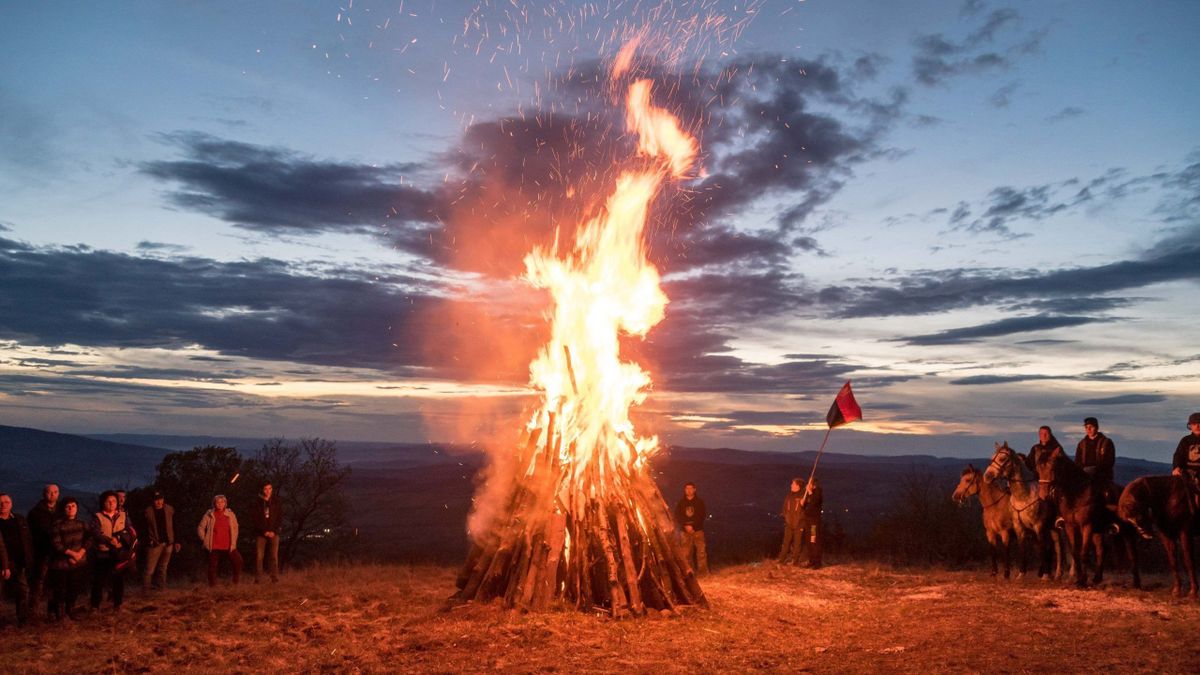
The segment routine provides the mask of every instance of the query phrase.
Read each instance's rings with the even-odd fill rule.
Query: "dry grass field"
[[[617,672],[811,671],[822,672],[1200,672],[1200,602],[1172,599],[1158,578],[1150,591],[1132,591],[1120,574],[1100,589],[1080,591],[1030,578],[1003,582],[977,572],[897,571],[852,562],[813,571],[765,563],[720,569],[702,581],[713,608],[623,621],[564,610],[530,616],[491,605],[467,605],[445,611],[442,600],[453,590],[454,570],[445,567],[365,566],[311,569],[285,576],[279,585],[177,588],[150,597],[134,592],[121,613],[101,611],[71,623],[0,629],[0,672]]]

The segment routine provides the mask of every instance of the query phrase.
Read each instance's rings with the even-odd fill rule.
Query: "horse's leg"
[[[1126,533],[1122,535],[1124,539],[1131,568],[1131,575],[1134,588],[1138,589],[1142,588],[1141,581],[1139,560],[1137,548],[1138,540],[1139,536],[1128,527]]]
[[[1086,581],[1081,563],[1080,562],[1084,546],[1083,534],[1075,524],[1069,523],[1066,527],[1067,536],[1074,559],[1072,570],[1076,586],[1081,587],[1086,587]]]
[[[1011,558],[1012,530],[1006,530],[1001,533],[1001,541],[1003,546],[1004,564],[1004,578],[1009,580],[1011,571]]]
[[[1182,591],[1182,580],[1177,565],[1176,544],[1175,540],[1160,529],[1159,528],[1157,533],[1160,541],[1165,549],[1169,568],[1173,577],[1172,595],[1176,597],[1180,596]]]
[[[1181,540],[1181,545],[1184,564],[1189,577],[1190,587],[1189,596],[1195,600],[1198,596],[1197,575],[1195,565],[1195,560],[1191,534],[1190,536],[1189,528],[1186,524],[1182,529]]]
[[[1092,581],[1093,585],[1098,584],[1102,581],[1103,577],[1104,555],[1105,551],[1104,540],[1104,533],[1094,530],[1091,534],[1091,538],[1096,558],[1096,563]]]
[[[1049,572],[1049,562],[1047,556],[1046,537],[1045,528],[1039,525],[1032,530],[1034,537],[1035,548],[1038,564],[1038,578],[1044,578]]]
[[[1063,571],[1063,563],[1065,555],[1065,545],[1062,539],[1062,533],[1056,528],[1051,525],[1049,530],[1049,534],[1053,548],[1053,552],[1055,559],[1055,565],[1054,580],[1062,579]]]
[[[997,538],[998,537],[997,533],[988,531],[987,536],[991,560],[991,574],[994,578],[998,573],[998,555],[999,557]]]

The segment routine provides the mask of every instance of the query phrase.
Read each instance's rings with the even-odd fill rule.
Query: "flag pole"
[[[811,484],[812,480],[815,475],[816,468],[825,446],[833,427],[828,427],[813,464],[807,484]]]

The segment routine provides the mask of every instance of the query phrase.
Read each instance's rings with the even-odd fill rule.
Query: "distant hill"
[[[96,494],[104,490],[118,487],[133,488],[153,481],[156,466],[168,451],[163,448],[101,440],[28,428],[0,425],[0,488],[13,494],[19,510],[28,509],[40,496],[42,487],[49,482],[59,483],[65,495]]]
[[[442,444],[347,441],[332,439],[337,443],[340,460],[351,465],[362,463],[378,464],[382,463],[392,468],[436,464],[448,461],[449,456],[476,452],[468,448]],[[89,434],[88,438],[120,443],[126,443],[163,448],[173,451],[184,451],[203,446],[235,447],[243,456],[251,457],[272,438],[209,436],[205,435]]]

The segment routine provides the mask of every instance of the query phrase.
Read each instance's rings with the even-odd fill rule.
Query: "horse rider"
[[[1193,412],[1188,419],[1188,426],[1191,433],[1183,437],[1178,444],[1173,457],[1172,467],[1172,475],[1183,477],[1188,485],[1195,506],[1200,509],[1200,412]]]
[[[1038,443],[1032,446],[1028,454],[1022,457],[1023,460],[1029,470],[1036,472],[1037,463],[1044,457],[1047,457],[1056,450],[1062,450],[1062,446],[1053,434],[1051,427],[1043,425],[1038,429]]]
[[[1099,431],[1099,423],[1096,417],[1087,417],[1084,421],[1085,436],[1078,442],[1074,462],[1090,476],[1094,485],[1103,490],[1106,503],[1116,504],[1119,494],[1113,481],[1115,458],[1115,446],[1112,440]]]

